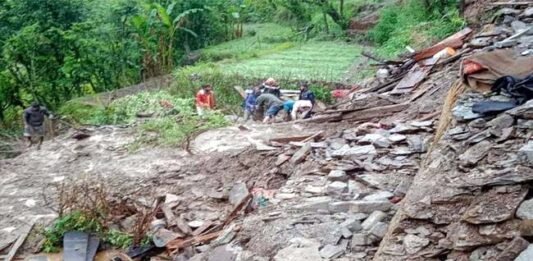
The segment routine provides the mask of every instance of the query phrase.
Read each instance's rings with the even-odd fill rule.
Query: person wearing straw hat
[[[269,93],[274,95],[279,98],[281,97],[281,93],[279,85],[276,80],[272,78],[268,78],[263,84],[262,86],[264,94],[265,93]]]

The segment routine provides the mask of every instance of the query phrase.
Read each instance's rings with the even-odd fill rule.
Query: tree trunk
[[[327,15],[324,11],[323,16],[325,28],[326,33],[329,34],[329,27],[327,19]]]
[[[344,0],[340,0],[339,12],[342,17],[344,17]]]

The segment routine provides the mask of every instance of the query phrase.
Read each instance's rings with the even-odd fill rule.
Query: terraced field
[[[361,49],[359,46],[338,42],[325,41],[323,42],[313,42],[301,43],[291,48],[259,57],[236,62],[231,62],[227,63],[221,62],[222,68],[227,73],[244,75],[248,77],[259,78],[271,77],[287,79],[297,79],[316,80],[333,81],[340,80],[350,67],[360,55]]]

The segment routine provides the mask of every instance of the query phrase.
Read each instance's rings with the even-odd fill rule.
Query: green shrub
[[[427,47],[436,41],[450,35],[465,25],[464,20],[460,17],[457,4],[457,1],[432,1],[430,6],[425,6],[423,1],[413,0],[406,0],[403,4],[386,7],[382,9],[379,22],[368,34],[370,38],[378,45],[377,53],[382,56],[387,57],[393,57],[405,51],[405,47],[408,45],[416,49]]]
[[[48,253],[53,252],[57,252],[62,243],[62,240],[65,233],[71,231],[80,231],[84,232],[91,233],[101,234],[104,230],[103,226],[99,220],[93,218],[89,218],[81,212],[76,211],[62,217],[55,221],[51,227],[45,229],[43,233],[45,240],[44,238],[43,250]]]

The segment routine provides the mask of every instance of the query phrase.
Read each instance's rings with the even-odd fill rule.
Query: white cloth
[[[205,108],[198,106],[196,106],[197,112],[197,113],[199,116],[203,116],[205,112]]]
[[[312,110],[312,105],[311,101],[307,100],[299,100],[294,102],[293,108],[291,112],[291,119],[293,120],[297,120],[297,116],[299,115],[299,112],[302,119],[303,118]]]

